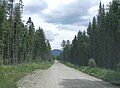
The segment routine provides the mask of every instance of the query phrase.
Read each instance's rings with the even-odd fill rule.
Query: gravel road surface
[[[77,70],[76,70],[73,68],[68,67],[64,65],[59,62],[55,61],[55,62],[52,67],[47,70],[39,70],[35,71],[32,75],[29,75],[21,79],[18,83],[18,88],[120,88],[115,86],[114,86],[109,83],[96,78],[83,73]]]

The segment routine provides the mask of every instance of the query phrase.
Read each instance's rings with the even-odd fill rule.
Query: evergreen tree
[[[51,46],[48,40],[46,42],[47,51],[46,49],[46,56],[48,57],[45,57],[49,60],[51,60],[53,57],[51,51]]]
[[[18,0],[20,1],[17,3],[14,2],[14,0],[7,0],[9,1],[4,0],[0,0],[0,63],[7,64],[17,64],[30,61],[43,60],[51,59],[52,57],[51,53],[51,49],[49,41],[46,41],[43,29],[41,28],[38,29],[40,30],[35,31],[34,25],[30,17],[29,18],[27,22],[27,26],[26,24],[25,26],[22,20],[22,13],[23,9],[22,0]]]
[[[8,29],[6,29],[8,26],[6,15],[6,2],[4,1],[0,1],[0,61],[3,62],[4,56],[4,47],[5,45],[4,44],[6,31]]]
[[[27,48],[27,53],[28,51],[27,57],[30,61],[32,60],[33,56],[34,47],[35,43],[35,31],[34,24],[31,19],[31,18],[30,16],[27,22],[27,26],[28,30],[27,29],[28,33],[28,37],[27,41],[28,39]],[[30,58],[31,59],[29,59],[29,58]]]
[[[88,62],[89,59],[92,58],[94,59],[98,67],[104,67],[110,69],[115,69],[117,65],[120,61],[120,53],[119,55],[120,49],[120,0],[113,0],[111,4],[109,6],[107,10],[104,7],[100,1],[99,9],[97,17],[93,17],[93,21],[89,23],[87,30],[87,34],[86,36],[86,32],[81,32],[79,31],[77,36],[73,39],[70,50],[70,54],[66,53],[66,47],[63,47],[63,55],[62,59],[65,61],[68,61],[74,64],[82,66],[86,66]],[[70,57],[70,60],[65,58]]]

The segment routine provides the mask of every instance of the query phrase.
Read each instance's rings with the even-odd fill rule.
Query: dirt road
[[[96,78],[83,73],[76,70],[72,68],[70,68],[56,61],[51,68],[50,68],[46,71],[37,71],[33,73],[33,74],[26,77],[21,80],[18,84],[19,87],[17,88],[119,88],[117,87],[116,87],[108,83]]]

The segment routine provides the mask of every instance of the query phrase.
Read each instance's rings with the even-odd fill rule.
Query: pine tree
[[[46,49],[46,56],[48,57],[45,57],[49,60],[51,60],[53,58],[52,55],[51,50],[51,46],[48,40],[46,42],[47,51]]]
[[[30,61],[41,60],[51,59],[52,58],[51,51],[51,47],[49,41],[46,41],[46,40],[43,29],[41,28],[38,29],[40,30],[35,31],[34,25],[30,17],[29,18],[27,22],[27,26],[26,24],[25,26],[22,20],[22,13],[23,9],[22,0],[18,0],[20,1],[17,3],[14,2],[14,0],[7,0],[9,1],[4,0],[0,0],[0,63],[5,64],[17,64]]]
[[[4,45],[5,47],[4,43],[6,30],[7,26],[7,22],[6,11],[6,2],[5,1],[1,1],[0,4],[0,62],[3,63],[4,59]]]
[[[72,60],[71,62],[75,64],[77,64],[78,61],[77,60],[78,57],[76,56],[77,54],[78,45],[77,40],[77,36],[75,36],[72,42],[72,46],[71,50]]]
[[[23,27],[25,26],[21,26],[24,24],[22,24],[21,15],[22,14],[21,10],[22,6],[20,5],[22,5],[22,1],[18,1],[20,2],[16,4],[14,8],[13,15],[13,25],[14,27],[13,36],[14,34],[13,39],[14,41],[13,42],[14,46],[13,47],[14,50],[13,55],[13,59],[14,63],[18,64],[17,63],[21,60],[18,59],[22,59],[18,57],[19,53],[18,55],[19,51],[19,47],[21,40],[22,35],[24,28]]]
[[[28,54],[27,55],[28,57],[26,58],[31,58],[29,60],[31,61],[33,57],[34,44],[36,43],[34,43],[35,41],[34,37],[35,39],[35,30],[34,25],[31,19],[31,17],[29,17],[29,18],[26,24],[27,24],[28,32],[28,41],[27,50]]]
[[[69,61],[74,64],[82,66],[87,64],[89,59],[92,58],[94,59],[98,67],[104,67],[110,69],[115,69],[117,65],[120,61],[120,53],[119,55],[120,49],[120,14],[120,0],[113,0],[111,4],[109,6],[107,10],[103,7],[105,6],[100,2],[98,14],[96,20],[96,17],[94,17],[92,22],[89,23],[87,30],[87,34],[86,36],[86,32],[81,32],[79,31],[77,36],[73,39],[70,50],[70,55],[65,51],[67,50],[64,46],[63,50],[63,54],[64,54],[62,58],[65,61]],[[70,60],[66,59],[67,57],[65,56],[70,56]]]

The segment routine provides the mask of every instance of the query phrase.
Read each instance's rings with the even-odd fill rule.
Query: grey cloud
[[[61,25],[63,24],[59,25],[56,27],[60,30],[75,31],[79,32],[77,31],[83,31],[87,28],[85,26],[73,25]]]
[[[50,42],[54,40],[54,39],[57,34],[56,34],[49,30],[45,30],[45,33],[46,39],[50,41]]]
[[[57,10],[53,11],[52,12],[48,14],[44,14],[44,16],[43,16],[45,21],[49,23],[60,24],[66,24],[64,25],[70,24],[74,24],[79,23],[79,25],[83,25],[86,26],[88,24],[89,20],[90,19],[84,19],[80,17],[87,15],[86,16],[90,15],[89,14],[89,11],[88,11],[92,6],[96,5],[97,2],[98,4],[98,0],[94,1],[96,0],[91,1],[93,0],[78,0],[74,1],[75,2],[69,4],[69,5],[61,7]]]
[[[36,1],[38,0],[34,1],[33,3],[26,5],[25,4],[24,11],[27,11],[24,13],[29,14],[34,14],[44,10],[44,9],[48,8],[48,6],[46,2],[42,0],[38,1],[40,0]]]

